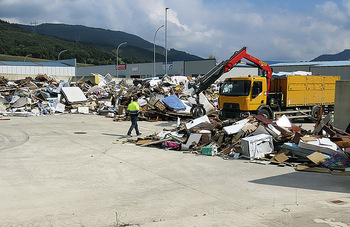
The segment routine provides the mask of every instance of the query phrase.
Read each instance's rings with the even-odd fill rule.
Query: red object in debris
[[[254,115],[255,118],[260,121],[266,124],[273,124],[273,121],[264,117],[265,116],[259,115]]]
[[[293,127],[288,127],[286,128],[295,132],[301,132],[301,128],[297,126],[291,126]]]
[[[338,200],[334,200],[336,201],[331,201],[332,203],[337,204],[344,203],[344,201]]]

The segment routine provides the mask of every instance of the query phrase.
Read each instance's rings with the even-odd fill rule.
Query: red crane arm
[[[266,76],[267,78],[267,90],[269,93],[270,89],[270,85],[272,73],[272,70],[270,66],[266,63],[258,59],[253,56],[246,53],[246,47],[243,47],[237,54],[232,57],[234,58],[229,59],[227,63],[226,63],[224,67],[224,71],[227,72],[233,68],[236,65],[244,58],[249,61],[253,63],[254,63],[254,65],[262,70],[263,70],[263,76]]]

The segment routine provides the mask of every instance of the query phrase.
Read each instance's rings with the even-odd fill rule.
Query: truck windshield
[[[235,81],[226,81],[221,85],[220,94],[220,95],[233,96],[248,96],[250,91],[251,83],[251,81],[247,80],[237,80]]]

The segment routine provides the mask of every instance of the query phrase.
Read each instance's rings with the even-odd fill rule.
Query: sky
[[[350,48],[350,0],[247,0],[243,1],[229,0],[29,0],[0,0],[0,19],[14,23],[24,24],[59,23],[78,25],[121,31],[136,35],[152,43],[157,29],[165,23],[165,13],[167,17],[167,47],[179,50],[205,58],[213,55],[219,61],[226,60],[236,51],[246,45],[248,53],[264,61],[308,61],[322,54],[334,54]],[[165,46],[165,26],[156,33],[156,45]]]

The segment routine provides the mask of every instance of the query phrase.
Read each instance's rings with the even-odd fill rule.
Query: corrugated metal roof
[[[9,61],[0,61],[0,67],[1,65],[12,66],[43,66],[60,67],[67,67],[72,66],[74,65],[67,64],[61,61],[55,61],[37,62],[27,62]]]
[[[32,62],[24,62],[8,61],[0,61],[1,66],[2,65],[13,66],[36,66],[38,65]]]
[[[269,65],[272,66],[305,66],[316,65],[321,63],[325,63],[323,62],[292,62],[290,63],[280,63]]]
[[[317,67],[322,66],[350,66],[350,61],[332,61],[328,62],[325,62],[321,64],[318,64]]]
[[[338,66],[350,66],[350,61],[323,61],[321,62],[301,62],[285,63],[281,63],[273,64],[269,65],[272,67],[281,66],[313,66],[317,67]]]
[[[61,67],[65,67],[70,66],[61,62],[50,61],[48,62],[37,62],[36,61],[37,65],[44,66],[48,66]]]

